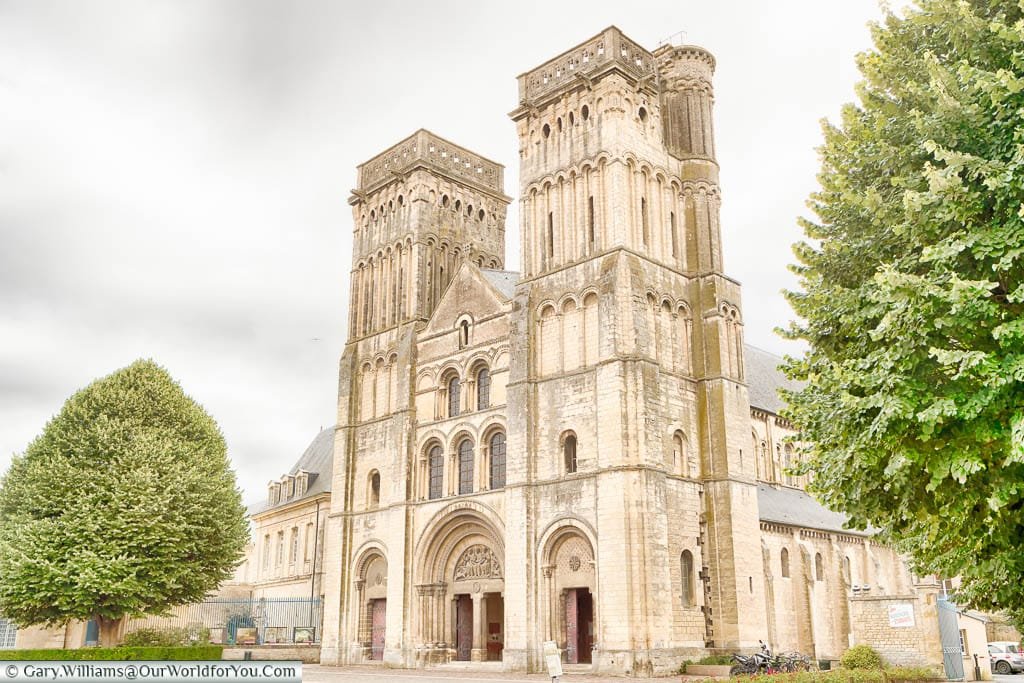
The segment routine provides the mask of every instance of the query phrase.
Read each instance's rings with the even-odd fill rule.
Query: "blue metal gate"
[[[954,681],[964,681],[963,655],[958,619],[958,612],[955,605],[943,599],[938,599],[938,619],[944,666],[947,679]]]

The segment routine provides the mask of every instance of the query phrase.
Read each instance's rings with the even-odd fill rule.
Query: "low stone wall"
[[[264,645],[262,646],[240,647],[225,648],[221,659],[228,660],[242,660],[246,658],[246,653],[251,653],[251,660],[287,660],[313,664],[320,662],[320,646],[272,645]]]
[[[923,591],[915,595],[893,595],[855,596],[850,599],[852,638],[854,645],[866,644],[876,650],[887,664],[894,666],[936,667],[941,669],[943,662],[936,601],[936,594]]]
[[[718,677],[729,677],[730,673],[731,665],[707,665],[688,663],[685,671],[686,675],[704,676],[713,678]]]

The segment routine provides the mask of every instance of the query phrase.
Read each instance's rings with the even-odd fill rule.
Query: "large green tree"
[[[200,600],[234,572],[248,538],[244,507],[226,453],[225,441],[213,419],[178,386],[166,371],[151,361],[138,361],[76,392],[21,456],[15,457],[0,486],[0,613],[21,625],[58,625],[74,619],[99,621],[101,644],[112,644],[123,616],[162,613],[172,606]]]
[[[819,191],[809,201],[818,219],[803,222],[808,240],[795,246],[800,291],[786,293],[800,319],[787,334],[808,344],[805,357],[788,361],[787,374],[807,384],[789,397],[789,412],[808,447],[806,470],[813,473],[813,489],[824,504],[848,514],[855,526],[873,525],[912,557],[916,570],[964,578],[959,600],[981,608],[1009,610],[1020,622],[1024,610],[1024,212],[1024,4],[1005,0],[921,0],[898,16],[891,14],[872,28],[875,48],[859,56],[859,103],[845,106],[839,125],[825,124]]]

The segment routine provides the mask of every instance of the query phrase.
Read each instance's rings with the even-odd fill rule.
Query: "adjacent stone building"
[[[879,593],[913,590],[900,559],[813,502],[786,469],[793,457],[777,394],[778,359],[744,345],[740,284],[724,273],[719,220],[720,195],[713,129],[713,56],[699,47],[664,45],[651,53],[612,27],[519,77],[519,104],[511,114],[519,139],[522,272],[504,271],[506,206],[502,166],[423,129],[360,166],[352,195],[353,251],[348,339],[340,364],[338,412],[323,560],[325,607],[321,660],[328,664],[373,661],[408,667],[458,660],[500,660],[508,670],[539,670],[543,641],[555,640],[569,664],[590,664],[595,670],[637,675],[665,672],[708,650],[753,649],[761,638],[776,646],[833,658],[849,645],[851,627],[848,597],[854,585]],[[286,541],[260,529],[265,554]]]

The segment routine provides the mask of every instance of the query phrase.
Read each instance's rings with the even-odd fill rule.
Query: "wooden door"
[[[376,599],[372,601],[371,612],[371,659],[379,661],[383,659],[383,652],[385,640],[386,618],[386,599]]]
[[[593,635],[593,595],[585,588],[577,589],[577,624],[579,636],[578,641],[579,645],[578,658],[579,663],[590,663],[592,655]]]
[[[462,661],[469,661],[471,657],[473,625],[473,614],[472,599],[470,595],[462,594],[457,597],[456,606],[456,659]]]
[[[566,591],[565,608],[566,646],[566,659],[567,663],[574,664],[579,663],[579,635],[578,602],[577,589],[570,589]]]

